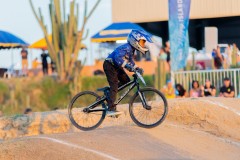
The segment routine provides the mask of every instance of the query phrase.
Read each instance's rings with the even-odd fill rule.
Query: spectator
[[[43,73],[44,75],[48,75],[48,64],[47,60],[48,54],[47,55],[43,49],[42,51],[41,57],[42,61],[42,67]]]
[[[227,66],[229,69],[232,63],[232,50],[230,44],[228,44],[227,49],[226,47],[225,53],[227,56],[227,61],[226,59]]]
[[[168,40],[165,44],[165,49],[164,47],[165,51],[166,55],[167,53],[167,59],[166,59],[170,69],[170,63],[171,59],[170,54],[170,43]]]
[[[148,51],[142,56],[144,56],[146,61],[151,61],[151,55],[149,51]]]
[[[160,50],[159,57],[161,60],[165,60],[166,61],[167,60],[167,56],[168,56],[165,52],[164,48],[161,48]]]
[[[222,69],[223,68],[224,58],[220,51],[220,47],[218,46],[217,45],[216,55],[214,59],[214,64],[216,69]]]
[[[24,112],[24,114],[29,115],[33,114],[32,113],[32,109],[30,108],[26,108]]]
[[[32,62],[32,69],[37,69],[39,62],[38,63],[38,58],[35,58]]]
[[[175,85],[176,91],[176,97],[179,98],[187,97],[187,92],[186,91],[181,84],[177,84]]]
[[[236,44],[237,43],[233,43],[232,57],[232,63],[234,66],[237,65],[237,58],[239,50]]]
[[[28,58],[28,53],[26,49],[23,47],[22,48],[21,52],[22,64],[22,73],[25,77],[27,75],[28,69],[28,60],[27,56]]]
[[[193,79],[192,85],[192,89],[190,91],[190,97],[201,97],[201,91],[200,86],[198,81],[194,80]]]
[[[0,110],[0,117],[4,116],[3,115],[3,112]]]
[[[234,88],[234,86],[232,86],[229,78],[227,77],[225,78],[224,79],[224,87],[223,85],[220,89],[220,92],[219,97],[222,97],[233,98],[235,93]]]
[[[216,49],[213,49],[212,52],[212,57],[215,58],[216,56],[216,51],[217,53]]]
[[[239,68],[240,64],[240,52],[238,52],[237,57],[237,65]]]
[[[163,90],[162,90],[167,99],[175,98],[175,91],[172,85],[172,83],[170,80],[167,82],[167,86],[164,87]]]
[[[202,86],[201,89],[201,95],[202,97],[215,96],[216,94],[216,88],[212,85],[211,84],[210,80],[206,80],[205,82],[205,86]]]
[[[52,74],[56,72],[56,66],[55,62],[52,61],[52,58],[51,60],[51,64]]]

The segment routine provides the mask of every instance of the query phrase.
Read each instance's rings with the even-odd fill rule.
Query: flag
[[[171,54],[171,71],[176,71],[180,69],[182,69],[186,66],[189,49],[189,41],[188,32],[189,18],[190,6],[191,0],[169,0],[169,20],[168,22],[169,26],[169,30]]]

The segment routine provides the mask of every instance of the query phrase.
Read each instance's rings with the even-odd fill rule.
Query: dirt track
[[[143,129],[135,126],[128,117],[128,115],[122,116],[118,119],[107,118],[100,128],[89,132],[74,132],[46,135],[41,135],[29,137],[24,137],[1,142],[0,155],[0,159],[21,159],[25,160],[30,159],[107,159],[195,159],[239,159],[240,155],[240,99],[229,99],[211,98],[209,99],[185,99],[169,101],[169,114],[166,121],[162,125],[152,129]]]

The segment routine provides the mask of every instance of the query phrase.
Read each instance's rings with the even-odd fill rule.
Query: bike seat
[[[110,89],[110,87],[106,86],[108,87],[98,88],[97,91],[103,91],[103,92]]]

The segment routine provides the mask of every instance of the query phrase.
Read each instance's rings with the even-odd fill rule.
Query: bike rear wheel
[[[94,92],[89,91],[79,92],[76,96],[74,96],[70,103],[68,107],[68,111],[69,117],[73,125],[79,129],[82,130],[86,131],[94,129],[98,127],[103,121],[105,117],[106,113],[106,109],[104,104],[97,104],[95,108],[92,110],[99,110],[97,111],[91,112],[87,112],[83,109],[85,109],[89,106],[90,106],[98,100],[99,100],[100,97]]]
[[[140,89],[140,94],[141,92],[142,97],[144,97],[147,104],[148,108],[145,108],[142,102],[142,100],[138,93],[135,94],[129,104],[129,112],[132,119],[138,126],[145,128],[152,128],[157,126],[163,122],[166,117],[168,110],[168,106],[167,101],[164,95],[159,91],[153,88],[143,88],[145,89]]]

